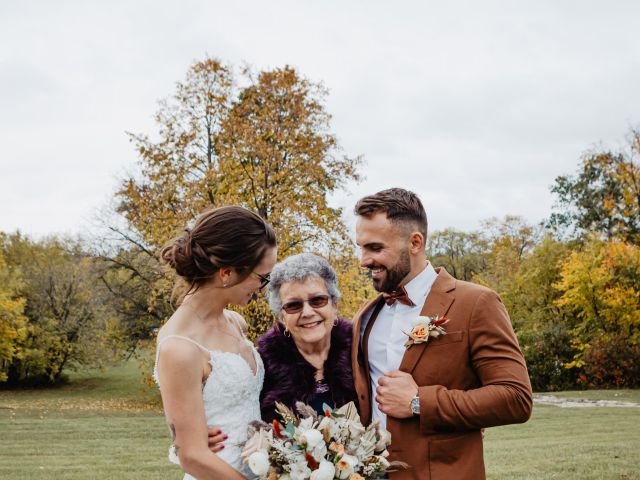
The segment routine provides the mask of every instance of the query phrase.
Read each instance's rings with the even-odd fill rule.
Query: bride
[[[228,305],[244,305],[269,282],[269,274],[276,261],[276,239],[272,228],[259,216],[241,207],[229,206],[211,210],[198,217],[192,230],[187,229],[162,249],[162,260],[173,268],[187,286],[186,292],[178,301],[179,307],[158,333],[155,377],[160,387],[165,416],[173,438],[169,459],[179,464],[186,474],[184,479],[234,479],[253,478],[251,472],[241,461],[240,452],[246,439],[248,422],[260,419],[259,397],[264,375],[264,368],[259,355],[245,336],[246,323],[240,314],[224,309]],[[209,449],[207,427],[217,425],[228,437],[216,454]]]

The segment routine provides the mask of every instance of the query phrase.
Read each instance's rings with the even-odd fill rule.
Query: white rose
[[[327,448],[325,443],[321,442],[312,450],[310,452],[313,458],[318,462],[319,462],[324,458],[327,453]]]
[[[312,425],[313,425],[314,419],[310,417],[308,417],[301,420],[298,426],[300,429],[305,430],[311,429]]]
[[[351,474],[354,473],[354,470],[358,462],[356,458],[350,455],[344,454],[340,459],[335,465],[336,471],[336,476],[340,479],[348,479]]]
[[[300,437],[300,442],[307,445],[307,451],[312,450],[323,441],[323,436],[321,432],[315,429],[310,429],[305,431],[304,431]]]
[[[335,475],[335,467],[333,463],[325,460],[322,460],[319,465],[318,469],[312,472],[310,480],[333,480]]]
[[[241,455],[242,460],[246,463],[249,456],[257,451],[264,450],[268,450],[270,445],[273,440],[273,432],[261,429],[254,434],[252,438],[247,441]]]
[[[302,461],[299,461],[290,465],[290,470],[289,475],[290,473],[291,480],[304,480],[310,477],[311,473],[312,473],[307,464],[306,460],[303,459]]]
[[[268,453],[262,449],[251,454],[248,459],[248,463],[249,467],[254,474],[258,476],[264,476],[268,473],[270,465]]]

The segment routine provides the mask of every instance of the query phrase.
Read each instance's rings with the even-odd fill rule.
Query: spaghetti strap
[[[168,335],[159,341],[157,346],[159,350],[159,348],[167,339],[174,338],[182,339],[187,341],[195,345],[201,349],[208,353],[210,353],[211,350],[205,347],[191,338],[185,336],[175,335]]]
[[[159,386],[158,363],[159,359],[160,349],[162,345],[167,339],[174,338],[185,340],[189,342],[198,347],[209,354],[211,354],[211,350],[208,349],[199,343],[189,337],[177,335],[168,335],[159,341],[157,345],[155,358],[154,371],[153,375],[156,382]]]

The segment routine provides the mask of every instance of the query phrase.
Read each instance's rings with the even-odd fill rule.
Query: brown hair
[[[390,188],[368,196],[364,197],[358,201],[355,207],[355,214],[367,218],[372,216],[377,213],[384,212],[389,220],[394,223],[409,224],[416,227],[420,233],[422,233],[426,242],[428,227],[427,215],[422,203],[416,194],[410,191],[400,188]]]
[[[182,234],[174,238],[163,247],[160,253],[161,260],[173,268],[188,286],[187,292],[206,283],[221,267],[233,267],[240,276],[241,281],[248,276],[256,265],[260,263],[266,252],[277,244],[275,234],[271,226],[258,215],[242,207],[236,206],[225,206],[204,212],[197,217],[192,229],[185,228]]]

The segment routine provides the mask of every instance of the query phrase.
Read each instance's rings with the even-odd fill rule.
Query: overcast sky
[[[97,210],[111,199],[120,177],[135,169],[136,155],[124,132],[153,133],[157,100],[169,96],[192,62],[210,55],[237,66],[245,62],[261,69],[291,64],[312,81],[322,81],[329,90],[327,109],[333,115],[332,128],[347,155],[364,155],[364,181],[333,197],[333,204],[350,210],[360,196],[396,185],[418,192],[426,206],[432,230],[453,227],[470,230],[488,217],[515,214],[536,222],[548,216],[554,200],[548,189],[558,175],[575,172],[581,153],[597,145],[620,148],[630,127],[640,127],[640,1],[477,1],[457,2],[411,1],[114,1],[0,1],[0,231],[21,231],[38,236],[50,233],[83,233]]]

